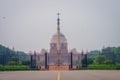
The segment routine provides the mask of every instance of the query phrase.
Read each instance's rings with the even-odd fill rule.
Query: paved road
[[[12,71],[8,72],[10,71],[4,72],[0,72],[0,80],[58,80],[58,76],[59,76],[61,80],[120,80],[120,71],[110,70],[111,71],[107,70],[82,70],[78,71]]]

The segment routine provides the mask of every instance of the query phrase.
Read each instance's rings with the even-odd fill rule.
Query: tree
[[[28,60],[29,58],[29,56],[23,52],[21,51],[15,51],[11,49],[9,49],[9,48],[4,46],[0,44],[0,65],[7,65],[9,61],[13,61],[17,62],[18,65],[19,63],[20,62],[24,60]]]
[[[91,64],[93,64],[93,59],[91,58],[87,58],[87,61],[88,65]]]
[[[114,52],[115,59],[115,63],[120,63],[120,47],[115,47],[111,50]]]
[[[88,58],[92,58],[92,59],[99,55],[100,53],[101,52],[97,50],[93,50],[89,52],[88,52],[87,56]]]
[[[111,65],[112,64],[112,60],[105,60],[104,63],[105,64]]]
[[[106,61],[105,56],[96,56],[94,60],[94,63],[97,64],[104,64],[105,59]]]
[[[30,61],[28,60],[24,61],[22,61],[22,65],[28,65],[29,66],[30,65]]]
[[[8,61],[8,65],[17,65],[17,62],[13,61]]]
[[[117,63],[116,62],[115,58],[116,60],[115,49],[117,48],[113,47],[105,47],[107,48],[103,48],[101,54],[101,55],[105,56],[107,60],[112,60],[113,64]]]

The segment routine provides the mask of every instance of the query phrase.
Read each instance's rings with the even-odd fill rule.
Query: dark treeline
[[[104,48],[100,51],[97,50],[91,51],[87,54],[88,56],[88,64],[120,64],[120,47],[108,47]]]
[[[2,45],[0,45],[0,65],[23,65],[24,64],[29,63],[29,55],[28,55],[25,53],[21,51],[14,51],[14,49],[10,49]],[[27,63],[25,63],[25,62],[26,62]]]
[[[111,60],[113,64],[117,64],[120,63],[120,47],[106,47],[108,48],[103,48],[102,51],[100,55],[105,56],[105,57],[107,60]]]

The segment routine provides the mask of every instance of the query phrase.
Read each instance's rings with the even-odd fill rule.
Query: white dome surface
[[[60,43],[67,43],[67,41],[65,37],[61,32],[60,34]],[[56,32],[52,37],[51,42],[52,43],[57,43],[57,38],[58,36]]]

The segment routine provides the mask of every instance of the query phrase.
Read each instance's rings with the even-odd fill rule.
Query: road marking
[[[58,80],[62,80],[60,78],[60,72],[58,72]]]

